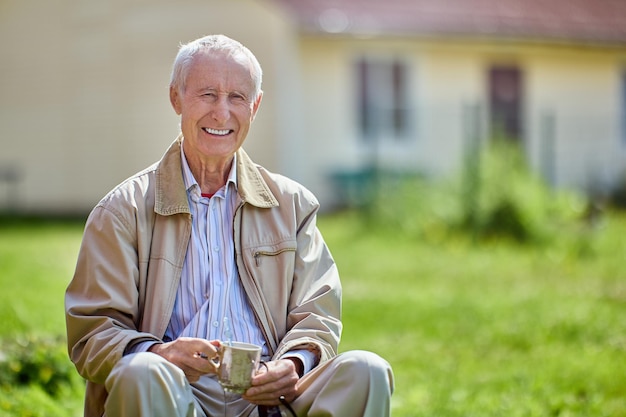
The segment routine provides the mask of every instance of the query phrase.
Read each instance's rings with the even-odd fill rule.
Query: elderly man
[[[336,266],[316,226],[317,200],[309,191],[297,183],[254,164],[241,147],[262,101],[261,68],[253,54],[238,42],[221,35],[203,37],[181,47],[174,63],[170,87],[170,101],[181,121],[181,134],[157,163],[121,183],[97,204],[87,221],[75,273],[66,293],[66,319],[70,357],[87,382],[85,416],[247,416],[280,415],[288,412],[299,416],[388,417],[394,376],[387,362],[371,352],[359,351],[336,354],[341,331],[341,286]],[[227,330],[231,339],[261,346],[264,364],[253,377],[252,386],[243,394],[226,393],[217,381],[215,364],[205,359],[216,356]],[[224,317],[229,317],[229,329],[224,328]]]

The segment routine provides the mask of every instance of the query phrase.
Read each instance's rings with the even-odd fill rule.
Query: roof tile
[[[286,8],[294,17],[304,32],[317,33],[365,35],[479,36],[606,43],[626,44],[626,0],[273,0]]]

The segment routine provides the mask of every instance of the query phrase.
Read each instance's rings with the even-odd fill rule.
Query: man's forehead
[[[212,53],[213,54],[204,53],[196,56],[191,64],[187,81],[196,81],[202,83],[216,84],[226,82],[230,84],[248,85],[253,88],[254,82],[250,63],[245,61],[223,53],[218,54]]]
[[[194,67],[201,71],[206,70],[213,70],[228,67],[228,72],[234,72],[238,75],[245,75],[252,78],[252,66],[249,60],[244,57],[225,53],[217,51],[219,52],[210,52],[200,53],[195,56],[191,64],[192,69]]]
[[[198,63],[202,65],[218,64],[227,65],[238,66],[248,72],[251,72],[253,67],[251,61],[244,54],[217,50],[206,50],[204,51],[199,51],[193,58],[192,65]]]

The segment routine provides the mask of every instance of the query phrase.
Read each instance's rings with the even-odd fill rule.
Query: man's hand
[[[246,400],[257,405],[272,406],[280,404],[279,398],[283,395],[288,402],[293,401],[297,396],[296,384],[299,378],[295,360],[289,359],[283,359],[281,360],[266,362],[267,368],[264,365],[253,378],[251,386],[242,397]]]
[[[195,382],[203,375],[216,372],[216,367],[211,359],[217,356],[218,349],[221,344],[218,340],[208,341],[204,339],[196,338],[182,337],[173,341],[161,344],[152,345],[148,350],[163,357],[183,370],[189,382]]]

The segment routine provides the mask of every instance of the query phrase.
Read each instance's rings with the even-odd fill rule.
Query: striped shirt
[[[269,354],[266,343],[237,273],[233,233],[233,223],[237,200],[236,159],[233,160],[227,183],[210,198],[202,196],[200,188],[189,167],[183,151],[182,158],[183,175],[192,217],[192,231],[182,271],[181,281],[177,291],[172,315],[164,337],[165,341],[173,340],[179,337],[197,337],[209,340],[236,341],[251,343],[262,346],[263,355]]]

